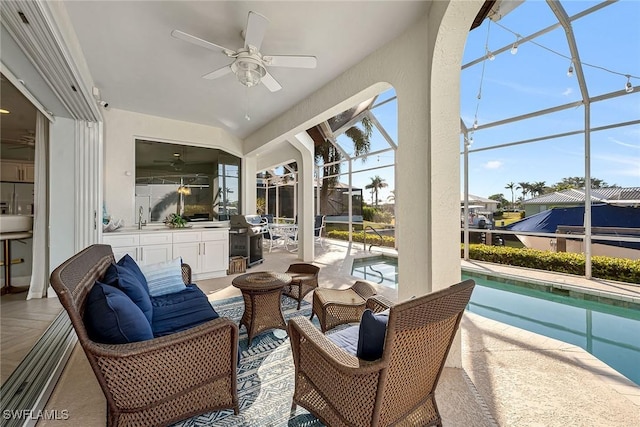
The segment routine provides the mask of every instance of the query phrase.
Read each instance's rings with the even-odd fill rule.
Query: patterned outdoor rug
[[[290,414],[294,383],[294,367],[289,340],[284,330],[277,329],[265,332],[253,338],[252,346],[248,349],[246,327],[240,327],[239,343],[241,351],[237,376],[240,413],[237,417],[232,410],[217,411],[197,416],[174,425],[180,427],[203,426],[244,427],[313,427],[324,425],[302,408],[298,406],[294,415]],[[244,310],[242,296],[214,302],[213,306],[222,317],[227,317],[238,323]],[[282,308],[285,320],[297,316],[309,317],[311,313],[311,305],[303,300],[300,311],[296,310],[297,302],[290,298],[282,296]],[[317,327],[317,317],[313,318]]]

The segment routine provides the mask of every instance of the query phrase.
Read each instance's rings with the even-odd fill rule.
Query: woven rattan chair
[[[366,302],[368,298],[376,294],[376,290],[371,282],[364,280],[357,280],[350,288],[344,289],[320,288],[316,289],[313,296],[312,314],[310,320],[317,314],[322,333],[341,324],[359,322],[366,307]]]
[[[371,362],[365,361],[349,354],[334,344],[305,318],[297,317],[289,321],[288,330],[292,346],[295,368],[295,387],[292,410],[300,404],[328,426],[337,427],[407,425],[418,426],[443,425],[435,400],[434,393],[448,353],[464,310],[470,298],[475,283],[470,279],[445,289],[392,306],[390,310],[382,358]],[[380,307],[375,296],[368,299],[367,305]]]
[[[238,349],[238,327],[228,319],[219,318],[181,332],[145,341],[113,345],[97,343],[89,338],[83,320],[86,297],[95,281],[100,278],[114,259],[110,245],[93,245],[80,252],[55,269],[51,276],[51,284],[68,314],[79,340],[107,400],[107,426],[165,426],[193,416],[215,410],[230,408],[239,413],[236,376]],[[183,280],[190,282],[191,273],[188,265],[183,265]]]
[[[297,263],[290,265],[286,272],[288,274],[292,277],[292,282],[283,289],[283,294],[288,296],[298,301],[297,309],[299,310],[304,296],[318,287],[318,276],[320,268],[311,264],[305,263]]]

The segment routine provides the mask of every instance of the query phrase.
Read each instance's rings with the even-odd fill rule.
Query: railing
[[[369,229],[375,233],[379,238],[381,244],[379,245],[370,244],[368,251],[370,252],[372,247],[375,246],[382,246],[382,243],[384,243],[384,239],[380,233],[375,229],[371,226],[366,226],[364,230],[363,246],[365,251],[368,249],[366,249],[367,239],[368,229]]]
[[[384,275],[381,271],[377,270],[375,270],[372,266],[368,266],[370,270],[378,275],[379,275],[379,279],[377,283],[381,285],[384,281]],[[364,273],[365,279],[367,278],[366,274],[366,270],[367,266],[365,266]]]

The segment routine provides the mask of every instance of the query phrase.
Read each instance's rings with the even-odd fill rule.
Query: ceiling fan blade
[[[245,49],[250,45],[254,47],[259,51],[267,29],[269,22],[267,18],[250,10],[248,17],[245,35]]]
[[[266,72],[265,76],[261,79],[261,81],[271,92],[275,92],[280,90],[282,87],[273,77],[270,73]]]
[[[226,54],[226,52],[233,52],[233,50],[229,49],[223,47],[199,38],[189,34],[183,32],[179,30],[173,30],[171,34],[173,37],[182,40],[205,48],[214,51],[221,51]]]
[[[229,65],[211,72],[202,76],[202,78],[207,79],[215,79],[223,76],[232,72],[231,66]]]
[[[277,67],[307,68],[311,69],[316,68],[317,64],[317,60],[315,56],[282,55],[278,55],[272,56],[268,55],[263,57],[263,59],[267,65]]]

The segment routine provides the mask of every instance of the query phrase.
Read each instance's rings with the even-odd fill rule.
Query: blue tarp
[[[506,230],[515,231],[538,232],[555,233],[559,226],[583,226],[585,209],[584,206],[562,208],[560,207],[547,210],[523,219],[504,227]],[[634,207],[622,207],[605,204],[600,204],[596,205],[592,205],[591,213],[592,217],[592,227],[609,227],[636,228],[640,230],[640,208]],[[601,241],[600,243],[633,248],[640,249],[640,243],[624,242],[617,242]]]

